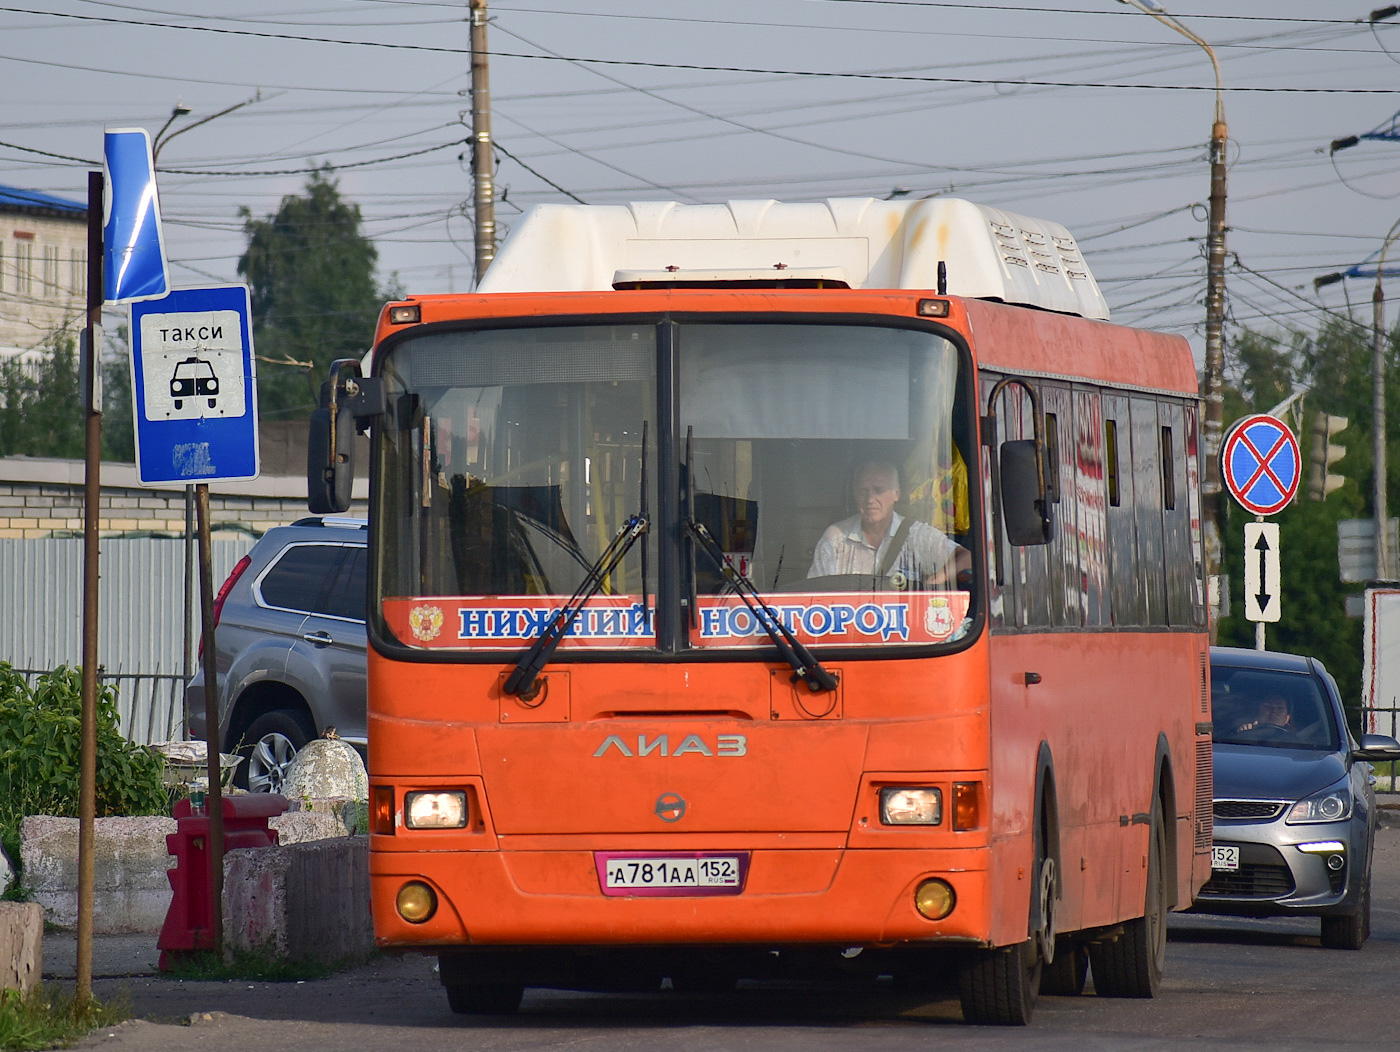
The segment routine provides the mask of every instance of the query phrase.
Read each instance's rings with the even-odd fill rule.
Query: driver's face
[[[1291,719],[1287,704],[1282,698],[1269,698],[1260,702],[1259,711],[1259,723],[1277,726],[1287,726]]]
[[[892,518],[893,506],[901,496],[894,469],[870,464],[861,470],[855,479],[854,496],[864,526],[868,528],[886,526]]]

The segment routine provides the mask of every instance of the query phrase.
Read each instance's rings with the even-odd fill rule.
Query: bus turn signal
[[[953,828],[957,831],[976,829],[980,824],[980,814],[978,782],[960,782],[954,784]]]

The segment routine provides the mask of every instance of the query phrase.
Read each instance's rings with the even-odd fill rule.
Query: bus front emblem
[[[657,816],[663,821],[669,823],[677,822],[684,816],[687,806],[685,800],[676,793],[664,793],[657,799],[654,810]]]

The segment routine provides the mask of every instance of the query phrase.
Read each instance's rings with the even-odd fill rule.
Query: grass
[[[40,986],[25,996],[12,989],[0,991],[0,1050],[7,1052],[67,1047],[97,1028],[116,1024],[131,1017],[129,1005],[122,1001],[102,1003],[92,999],[81,1009],[77,1006],[73,993],[58,986]]]
[[[221,959],[210,950],[169,956],[170,967],[164,974],[169,978],[197,981],[242,980],[264,982],[294,982],[326,978],[342,968],[359,964],[359,960],[328,962],[280,957],[267,949],[235,950],[228,959]]]

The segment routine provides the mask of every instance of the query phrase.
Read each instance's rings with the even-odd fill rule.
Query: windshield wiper
[[[503,691],[528,701],[536,697],[540,688],[535,681],[585,606],[600,589],[603,583],[622,560],[638,538],[649,532],[647,477],[646,468],[648,428],[644,420],[641,439],[640,512],[629,517],[596,561],[589,567],[584,579],[571,597],[545,627],[532,646],[521,655],[503,687]],[[642,608],[644,623],[648,615],[649,598],[646,579],[647,569],[647,547],[644,540],[642,551]]]
[[[588,572],[583,581],[565,604],[549,622],[531,647],[521,655],[503,687],[504,692],[530,700],[538,693],[537,678],[585,606],[600,589],[604,581],[616,568],[638,538],[648,531],[649,521],[643,514],[631,515]]]
[[[794,670],[794,680],[801,680],[812,693],[837,690],[837,680],[790,631],[776,612],[746,578],[741,575],[705,526],[691,517],[684,523],[687,530],[746,605],[758,624],[762,626],[783,658]]]

